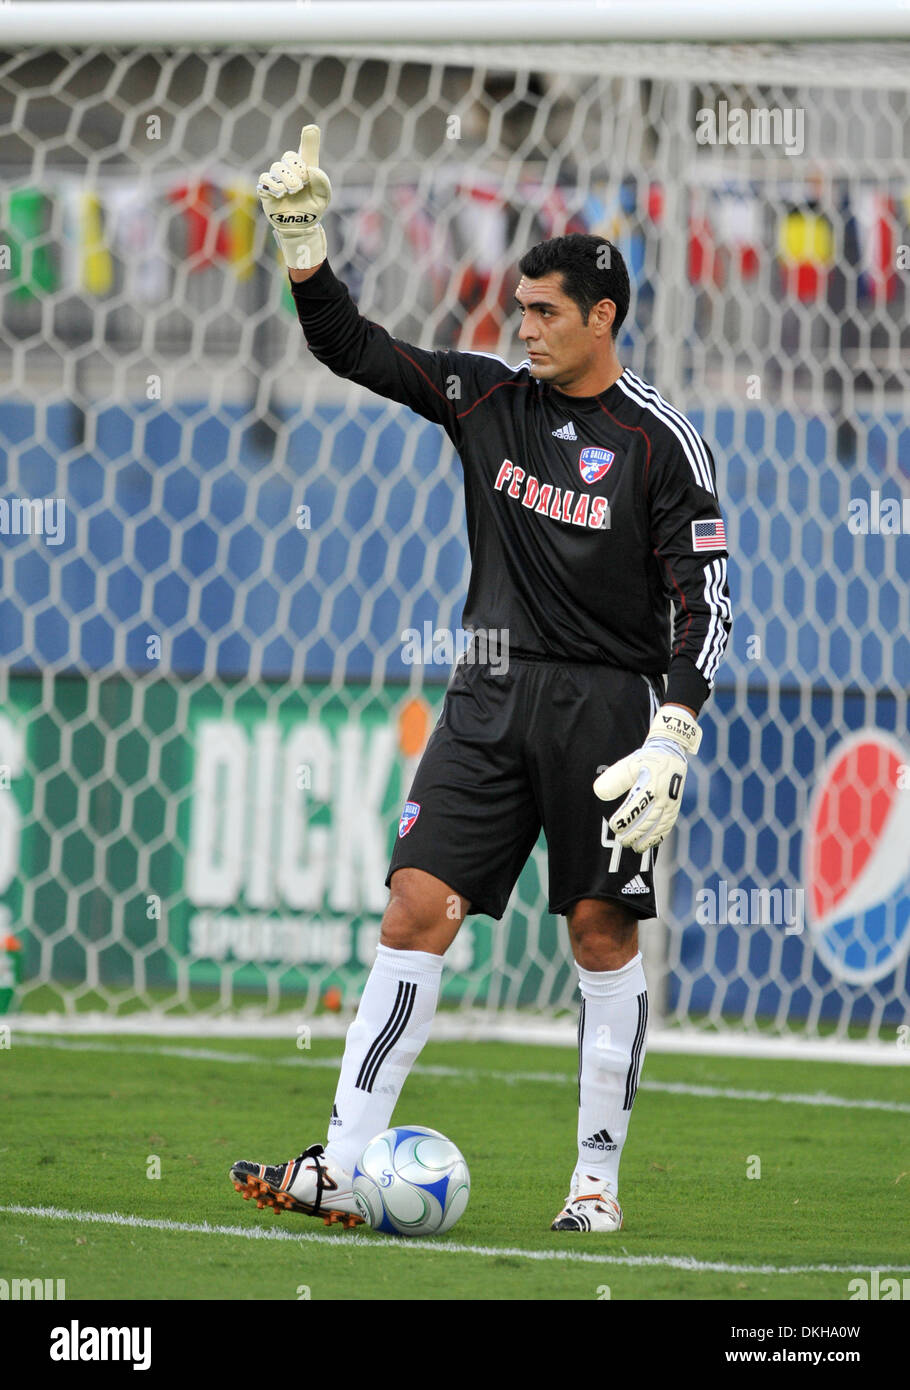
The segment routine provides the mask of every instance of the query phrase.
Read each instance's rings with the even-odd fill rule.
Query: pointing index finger
[[[319,168],[320,128],[314,124],[308,124],[302,128],[299,153],[302,160],[307,167]]]

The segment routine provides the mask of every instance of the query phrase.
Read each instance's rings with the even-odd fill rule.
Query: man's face
[[[522,278],[515,294],[521,317],[519,337],[526,347],[531,363],[530,374],[534,378],[567,388],[585,376],[602,356],[616,307],[611,300],[603,300],[592,308],[585,326],[579,307],[562,289],[562,273],[556,272],[537,279]]]

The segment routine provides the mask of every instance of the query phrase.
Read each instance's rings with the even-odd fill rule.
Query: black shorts
[[[602,665],[553,662],[510,654],[507,671],[498,674],[488,663],[461,662],[453,673],[439,719],[419,763],[402,815],[386,881],[400,868],[419,868],[437,877],[471,903],[469,913],[501,918],[518,878],[543,828],[548,850],[549,912],[562,913],[582,897],[620,901],[640,919],[657,916],[652,873],[656,850],[639,853],[616,844],[606,822],[623,799],[603,803],[591,789],[598,772],[641,746],[663,694],[661,679]]]

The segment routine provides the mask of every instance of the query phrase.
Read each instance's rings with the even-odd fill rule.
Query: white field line
[[[703,1098],[804,1105],[828,1108],[867,1110],[910,1115],[910,1102],[904,1102],[834,1096],[824,1093],[781,1093],[642,1079],[640,1090]],[[253,1053],[221,1051],[217,1049],[167,1045],[147,1045],[119,1042],[102,1042],[59,1037],[45,1038],[30,1034],[13,1034],[13,1047],[46,1048],[77,1052],[163,1056],[203,1061],[262,1066],[263,1059]],[[494,1081],[500,1084],[551,1084],[570,1086],[577,1084],[577,1077],[566,1073],[492,1071],[416,1063],[410,1070],[415,1075],[432,1076],[465,1082]],[[315,1058],[304,1048],[291,1057],[267,1059],[267,1067],[323,1068],[336,1072],[340,1071],[340,1058]]]
[[[789,1266],[735,1264],[718,1261],[700,1261],[688,1256],[618,1255],[597,1254],[574,1250],[530,1250],[514,1247],[486,1247],[432,1239],[394,1238],[379,1239],[348,1231],[335,1235],[308,1232],[296,1233],[272,1227],[246,1227],[183,1222],[126,1215],[114,1212],[71,1211],[51,1206],[12,1205],[0,1205],[0,1213],[65,1221],[258,1240],[286,1241],[333,1246],[354,1246],[385,1252],[428,1251],[438,1253],[632,1267],[668,1268],[689,1272],[764,1275],[842,1274],[869,1274],[868,1265],[811,1265]],[[910,1269],[909,1265],[876,1266],[880,1274],[900,1273]]]
[[[20,1013],[11,1018],[17,1031],[68,1036],[151,1036],[181,1040],[268,1038],[293,1037],[298,1013],[264,1016],[255,1010],[237,1015],[165,1015],[154,1011],[113,1017],[108,1013],[96,1011],[73,1015]],[[852,1040],[839,1037],[816,1038],[751,1035],[734,1032],[708,1033],[693,1027],[665,1028],[654,1025],[648,1032],[648,1052],[656,1053],[754,1058],[784,1061],[819,1061],[876,1065],[910,1066],[910,1047],[900,1047],[896,1028],[894,1042]],[[433,1041],[490,1041],[557,1046],[575,1050],[577,1043],[575,1021],[531,1018],[509,1010],[497,1011],[495,1017],[480,1010],[442,1011],[433,1020]],[[352,1013],[324,1014],[308,1021],[314,1039],[344,1038],[353,1017]]]

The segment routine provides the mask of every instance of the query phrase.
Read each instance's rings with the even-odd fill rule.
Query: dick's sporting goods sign
[[[429,704],[392,694],[352,717],[338,700],[320,713],[294,717],[290,712],[254,719],[219,714],[194,721],[192,729],[192,775],[185,869],[186,931],[181,945],[198,981],[223,961],[362,969],[372,964],[381,917],[389,897],[384,883],[400,808],[433,718]],[[463,932],[446,959],[456,971],[475,965],[471,930]]]
[[[443,694],[442,687],[417,700],[395,687],[372,695],[360,685],[332,691],[325,686],[235,688],[211,685],[189,690],[175,681],[56,681],[51,709],[43,682],[25,677],[10,680],[12,699],[0,713],[0,761],[10,772],[0,791],[0,923],[25,939],[24,976],[33,980],[49,958],[41,943],[53,938],[52,978],[67,984],[85,981],[92,942],[101,941],[92,968],[101,988],[133,987],[137,960],[147,989],[169,998],[178,980],[220,991],[227,968],[235,989],[261,999],[268,975],[280,974],[282,991],[308,992],[314,981],[359,987],[372,960],[388,893],[384,883],[402,804]],[[455,1002],[465,989],[458,972],[471,968],[473,989],[491,951],[492,923],[472,918],[447,956],[446,988]],[[61,757],[61,730],[68,731],[67,757]],[[88,781],[104,790],[87,796]]]
[[[388,823],[383,811],[392,784],[401,781],[395,728],[389,723],[349,722],[335,732],[313,719],[285,729],[267,719],[247,729],[231,719],[204,720],[195,730],[191,825],[186,880],[187,895],[195,907],[224,908],[243,901],[248,909],[269,910],[283,906],[295,911],[382,912],[387,895],[383,882],[387,865]]]
[[[0,933],[19,940],[22,982],[129,992],[140,989],[151,1003],[173,1001],[178,986],[254,1004],[284,991],[317,1003],[320,989],[338,984],[350,1000],[367,977],[388,896],[384,879],[419,758],[441,704],[441,685],[425,699],[412,700],[399,688],[211,684],[192,687],[174,680],[48,680],[12,676],[0,721]],[[793,737],[791,781],[810,795],[776,798],[776,831],[742,838],[757,885],[745,878],[724,801],[725,784],[754,772],[757,753],[746,722],[718,707],[725,695],[707,706],[702,726],[729,730],[724,757],[694,769],[703,779],[698,813],[685,816],[677,833],[668,907],[679,945],[679,961],[668,974],[668,1006],[685,990],[688,1011],[708,1011],[722,992],[739,990],[744,1005],[759,984],[744,977],[741,930],[698,917],[696,890],[730,886],[776,890],[777,838],[792,846],[793,878],[780,886],[805,893],[805,930],[791,932],[761,917],[747,926],[759,966],[764,952],[775,952],[767,989],[767,1010],[804,1018],[820,994],[819,1017],[839,1016],[846,986],[854,1014],[872,1014],[884,996],[885,1021],[905,1019],[910,951],[910,740],[861,721],[832,738]],[[501,922],[471,915],[448,953],[442,988],[448,1002],[563,1004],[574,988],[563,925],[547,912],[545,849],[541,841]],[[813,696],[810,719],[817,729],[831,725],[830,698]],[[782,714],[798,733],[805,719],[799,694]],[[757,725],[766,715],[764,695],[747,696]],[[765,780],[778,786],[785,774],[774,766]]]

